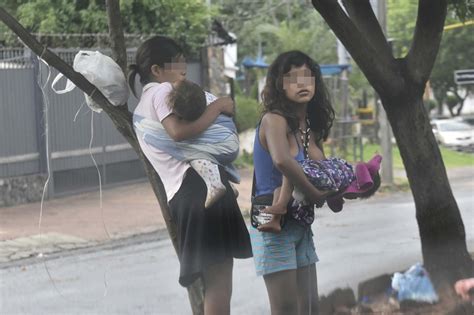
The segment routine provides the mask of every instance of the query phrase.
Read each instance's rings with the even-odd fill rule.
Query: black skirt
[[[233,191],[228,182],[224,170],[220,168],[221,178],[227,190],[224,196],[206,210],[204,206],[207,189],[203,179],[190,167],[186,173],[181,187],[169,203],[171,217],[177,226],[178,255],[180,263],[180,270],[179,283],[183,286],[189,286],[211,265],[224,262],[227,258],[247,258],[252,257],[252,253],[249,234]]]

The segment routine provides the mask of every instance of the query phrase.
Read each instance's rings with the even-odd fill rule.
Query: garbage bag
[[[117,106],[125,104],[129,96],[129,91],[125,76],[119,65],[111,58],[97,51],[79,51],[74,58],[73,66],[74,70],[80,73],[90,82],[96,86],[99,90],[109,101],[112,105]],[[67,80],[66,87],[62,90],[56,90],[55,85],[63,76],[60,72],[52,82],[52,89],[58,94],[63,94],[73,90],[76,86],[69,80]],[[103,111],[85,92],[86,104],[93,110],[97,112]]]
[[[405,273],[395,273],[392,278],[392,287],[397,293],[397,297],[399,301],[408,300],[419,302],[436,303],[439,299],[427,272],[419,262],[411,267]]]

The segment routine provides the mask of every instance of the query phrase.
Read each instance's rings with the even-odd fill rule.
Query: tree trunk
[[[452,192],[438,145],[432,132],[427,113],[423,105],[421,93],[415,91],[414,84],[406,84],[406,88],[395,96],[387,97],[381,96],[385,108],[405,166],[416,207],[416,217],[418,224],[425,267],[427,268],[436,284],[441,285],[447,282],[451,283],[458,279],[472,276],[473,268],[472,261],[467,250],[464,225],[455,199]]]
[[[103,95],[99,90],[80,74],[74,71],[72,67],[59,58],[58,56],[42,45],[27,31],[17,21],[0,6],[0,20],[6,24],[11,30],[17,34],[24,43],[27,46],[37,55],[42,57],[49,65],[55,68],[74,83],[79,88],[91,97],[104,111],[111,119],[117,129],[131,145],[144,165],[145,171],[155,193],[171,239],[175,250],[177,249],[176,226],[172,221],[170,216],[165,192],[161,179],[143,153],[139,145],[133,128],[132,119],[132,113],[129,112],[126,106],[113,106]],[[203,314],[204,287],[201,279],[199,279],[187,288],[193,314]],[[126,69],[126,60],[118,50],[124,50],[123,41],[123,35],[116,34],[116,30],[111,30],[112,40],[116,42],[113,46],[115,56],[121,56],[119,61],[122,69]],[[112,1],[108,1],[107,9],[115,12],[108,11],[110,21],[121,24],[114,18],[114,14],[120,14],[118,7]]]
[[[467,251],[464,226],[459,210],[451,190],[442,158],[430,126],[428,114],[422,102],[422,95],[434,64],[441,40],[448,2],[447,0],[418,0],[418,11],[414,34],[410,49],[405,57],[395,59],[391,53],[386,51],[387,40],[381,35],[381,28],[374,18],[368,0],[350,1],[344,1],[347,11],[342,10],[337,0],[312,0],[313,5],[323,17],[339,39],[344,45],[379,95],[386,111],[405,166],[416,207],[416,217],[419,227],[424,263],[437,284],[445,284],[473,273],[472,261]]]

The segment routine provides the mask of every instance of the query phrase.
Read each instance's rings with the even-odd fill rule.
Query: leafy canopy
[[[108,36],[107,16],[105,9],[105,0],[39,0],[21,1],[6,0],[5,8],[12,14],[32,33],[55,34],[63,34],[63,36],[45,37],[39,39],[50,47],[66,47],[77,46],[86,47],[99,46],[103,43],[107,44]],[[210,29],[211,18],[217,13],[216,9],[208,7],[202,0],[120,0],[121,11],[123,22],[124,32],[137,35],[134,41],[127,37],[127,46],[136,46],[143,40],[140,36],[148,34],[162,34],[175,38],[185,49],[188,54],[195,55],[203,45]],[[103,34],[91,36],[71,36],[71,34],[97,34]]]

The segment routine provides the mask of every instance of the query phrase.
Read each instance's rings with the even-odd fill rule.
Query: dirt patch
[[[336,289],[327,296],[322,296],[320,300],[320,314],[325,315],[333,314],[342,315],[374,314],[387,315],[392,314],[423,315],[427,314],[434,315],[474,315],[474,299],[470,301],[463,301],[451,290],[440,294],[440,299],[436,304],[420,303],[412,301],[397,301],[396,296],[391,289],[391,275],[385,274],[378,277],[360,283],[358,287],[359,297],[356,302],[353,290],[349,288],[341,289]]]

